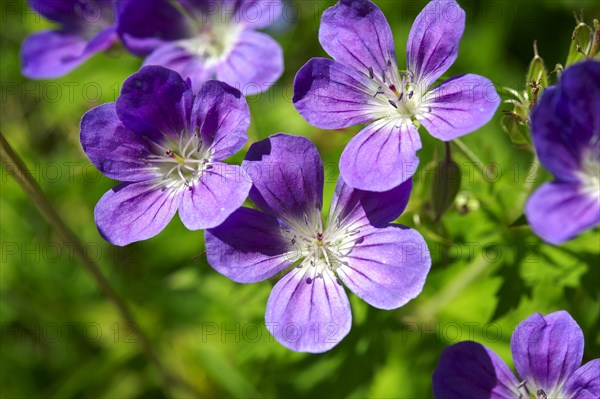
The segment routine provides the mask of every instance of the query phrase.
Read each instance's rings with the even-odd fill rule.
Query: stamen
[[[377,91],[374,96],[375,97],[380,94],[382,94],[382,95],[386,93],[383,91],[381,86],[379,86]]]
[[[529,397],[529,395],[526,387],[527,381],[526,379],[519,384],[517,388],[520,394],[519,399],[524,399]]]
[[[374,79],[375,75],[374,76],[373,68],[371,67],[368,68],[370,79]]]
[[[397,109],[398,107],[396,103],[392,100],[388,100],[389,104],[393,106],[393,107]]]
[[[547,395],[543,389],[538,389],[537,394],[538,399],[547,399]]]
[[[187,158],[186,153],[187,155],[187,150],[189,146],[192,142],[197,136],[195,134],[191,134],[190,137],[185,145],[181,151],[182,156]]]

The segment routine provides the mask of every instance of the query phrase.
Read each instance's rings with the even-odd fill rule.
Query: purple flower
[[[600,223],[600,61],[586,61],[572,66],[564,71],[557,86],[546,89],[531,115],[531,128],[534,145],[540,161],[555,177],[555,181],[543,185],[530,197],[526,206],[525,213],[533,231],[544,240],[553,244],[559,244]]]
[[[323,352],[335,346],[350,330],[352,313],[342,282],[359,297],[377,308],[386,309],[398,308],[417,296],[421,291],[431,264],[430,256],[425,242],[418,232],[403,226],[389,224],[401,214],[407,204],[411,188],[410,180],[388,192],[374,193],[352,189],[339,179],[326,222],[322,217],[322,199],[324,180],[323,164],[314,145],[307,138],[278,134],[252,145],[243,164],[253,181],[250,197],[260,210],[240,207],[221,225],[205,232],[208,262],[219,272],[237,282],[252,283],[270,278],[292,266],[274,287],[267,304],[265,320],[267,327],[278,341],[294,351]]]
[[[433,376],[433,386],[434,396],[438,399],[466,399],[470,398],[483,399],[529,398],[544,399],[595,399],[600,398],[600,359],[595,359],[580,367],[583,358],[584,338],[581,329],[568,313],[563,310],[543,316],[538,313],[532,315],[518,325],[512,336],[511,346],[515,367],[521,379],[517,380],[509,368],[492,350],[478,343],[467,341],[452,345],[443,352]]]
[[[191,78],[194,87],[207,80],[215,78],[241,90],[247,95],[259,93],[269,88],[283,73],[283,57],[281,48],[278,43],[264,33],[256,32],[255,29],[264,28],[275,20],[281,12],[281,4],[279,0],[153,0],[150,7],[147,0],[123,0],[119,7],[119,34],[126,47],[135,54],[146,57],[145,65],[161,65],[177,71],[185,78]]]
[[[114,21],[113,0],[28,0],[29,5],[40,14],[59,25],[58,30],[48,30],[35,33],[26,38],[21,49],[22,74],[33,79],[48,79],[63,76],[77,67],[96,53],[108,49],[118,38]]]
[[[245,100],[239,91],[221,82],[209,81],[200,87],[197,94],[193,94],[189,81],[185,82],[177,73],[158,66],[147,66],[125,81],[117,102],[99,106],[84,114],[81,124],[81,139],[82,147],[93,164],[106,176],[123,182],[105,194],[95,208],[95,220],[101,234],[111,243],[122,246],[132,242],[147,239],[159,233],[169,222],[177,210],[184,225],[190,230],[203,229],[217,226],[245,202],[252,182],[239,166],[225,164],[220,161],[239,151],[247,140],[247,129],[249,125],[249,111]]]
[[[407,49],[407,70],[399,73],[393,38],[388,22],[380,9],[368,0],[342,0],[324,12],[318,38],[326,52],[335,59],[313,58],[295,75],[293,103],[308,122],[320,128],[336,129],[365,123],[369,124],[351,140],[340,158],[340,173],[349,186],[370,191],[386,191],[398,185],[414,174],[418,164],[417,152],[422,146],[414,120],[418,121],[436,138],[448,141],[480,128],[491,119],[500,101],[492,83],[486,78],[471,74],[453,78],[432,89],[429,88],[453,63],[457,56],[459,42],[465,26],[465,13],[454,0],[432,0],[416,18],[409,35]]]

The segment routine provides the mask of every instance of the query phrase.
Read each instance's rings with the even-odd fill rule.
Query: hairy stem
[[[136,322],[134,316],[125,302],[113,288],[108,280],[103,274],[99,266],[87,256],[83,246],[79,239],[65,223],[44,193],[39,185],[28,172],[26,165],[20,157],[9,144],[0,131],[0,161],[6,168],[10,168],[16,172],[12,175],[43,216],[54,229],[58,237],[64,242],[73,243],[73,252],[81,264],[92,277],[104,295],[113,303],[123,320],[130,325],[137,327],[137,336],[145,355],[154,366],[161,377],[166,387],[176,386],[197,395],[193,388],[185,382],[170,375],[163,367],[155,351],[148,338]]]
[[[476,164],[480,167],[480,171],[482,167],[483,169],[484,164],[468,147],[467,145],[463,143],[460,139],[454,139],[452,141],[468,159],[472,162]]]

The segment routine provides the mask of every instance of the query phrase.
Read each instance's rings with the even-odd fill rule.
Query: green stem
[[[532,191],[537,182],[537,178],[538,178],[541,167],[536,153],[535,152],[530,165],[525,175],[525,179],[523,183],[523,189],[517,194],[517,198],[515,202],[516,206],[512,208],[518,211],[509,216],[509,221],[514,221],[523,214],[523,210],[525,207],[526,202]]]
[[[4,135],[0,131],[0,161],[6,167],[15,170],[14,178],[55,231],[58,237],[64,242],[73,243],[74,254],[88,273],[90,274],[105,296],[113,303],[123,320],[130,325],[137,327],[137,336],[146,357],[155,367],[167,388],[172,384],[198,395],[193,388],[183,381],[168,374],[162,365],[148,338],[136,322],[134,316],[125,302],[113,288],[108,280],[103,274],[99,266],[87,256],[83,246],[78,237],[70,230],[46,196],[39,185],[30,175],[24,162],[5,139]]]
[[[470,286],[483,274],[490,269],[489,264],[481,254],[472,262],[472,264],[455,276],[456,277],[443,287],[444,288],[418,306],[413,313],[414,317],[419,320],[432,320],[436,319],[439,312],[449,303],[465,291],[464,290]]]
[[[470,161],[477,164],[478,165],[482,168],[484,165],[483,161],[480,160],[460,139],[454,139],[453,142]]]

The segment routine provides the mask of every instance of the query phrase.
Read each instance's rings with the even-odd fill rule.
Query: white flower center
[[[179,43],[191,53],[196,55],[203,60],[203,64],[204,68],[209,68],[214,66],[225,60],[239,39],[243,29],[241,25],[227,21],[223,21],[218,15],[205,22],[202,27],[198,29],[198,35],[192,38],[181,40]]]
[[[179,140],[172,139],[168,139],[161,143],[151,142],[157,151],[157,153],[148,156],[145,161],[152,166],[159,178],[162,185],[171,188],[189,187],[195,181],[201,178],[202,174],[207,170],[211,168],[212,152],[210,146],[205,145],[201,139],[198,131],[195,132],[186,134],[184,131],[179,135]]]
[[[291,243],[295,250],[292,255],[293,261],[300,261],[297,268],[309,267],[313,269],[312,277],[307,277],[306,283],[310,284],[316,278],[322,278],[322,272],[326,269],[334,272],[339,266],[348,264],[343,260],[356,243],[356,236],[360,231],[349,226],[342,226],[337,219],[324,229],[320,208],[309,214],[303,213],[303,221],[293,220],[285,220],[285,224],[281,226],[282,235]]]
[[[368,75],[372,82],[373,96],[387,112],[389,118],[397,118],[410,120],[416,116],[423,99],[424,90],[416,84],[412,71],[403,72],[399,72],[397,65],[390,59],[384,69],[376,72],[372,67],[368,68]]]
[[[562,385],[551,390],[546,390],[537,386],[538,384],[529,382],[524,380],[518,387],[519,395],[516,399],[568,399],[563,391],[563,387]]]
[[[598,150],[599,145],[593,143],[587,150],[583,152],[581,162],[581,168],[578,174],[583,192],[587,195],[600,200],[600,154]]]

